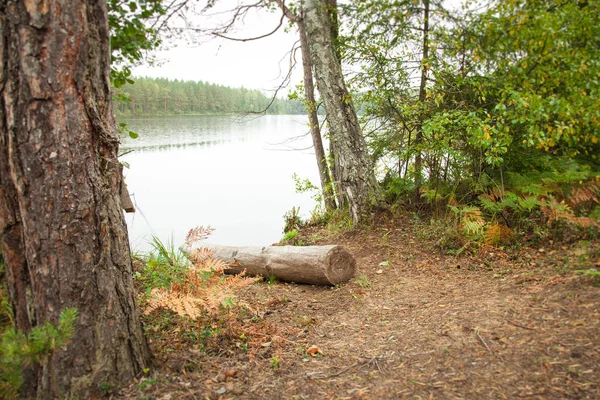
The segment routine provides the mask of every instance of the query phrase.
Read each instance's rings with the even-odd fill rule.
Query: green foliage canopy
[[[422,154],[429,187],[435,189],[432,199],[443,193],[479,193],[503,182],[503,172],[523,175],[557,166],[553,159],[562,160],[563,167],[553,170],[556,175],[576,171],[597,171],[599,159],[600,103],[600,1],[557,1],[523,0],[491,1],[482,9],[467,1],[462,9],[449,11],[442,2],[432,2],[429,23],[431,41],[426,59],[421,38],[424,19],[423,1],[369,0],[352,2],[345,10],[347,31],[342,42],[346,59],[355,66],[352,83],[371,136],[370,143],[375,156],[385,163],[388,173],[386,181],[390,188],[410,188],[411,184],[397,183],[398,179],[411,182],[416,153]],[[427,71],[426,97],[418,98],[418,72]],[[414,139],[419,131],[424,140],[417,144]]]
[[[131,66],[142,60],[144,51],[152,50],[158,47],[161,42],[158,31],[152,22],[157,22],[158,18],[166,13],[162,0],[108,0],[109,20],[109,27],[111,34],[111,66],[110,79],[114,87],[118,88],[127,83],[134,83],[131,79]]]

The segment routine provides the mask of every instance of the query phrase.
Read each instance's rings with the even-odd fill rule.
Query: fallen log
[[[337,245],[321,246],[272,246],[264,247],[254,246],[238,247],[207,244],[202,244],[201,247],[214,251],[213,257],[220,259],[229,264],[229,268],[225,272],[229,274],[239,274],[245,269],[248,276],[268,276],[273,275],[278,279],[283,281],[321,285],[333,285],[347,281],[354,276],[356,269],[356,262],[354,258],[345,247]]]

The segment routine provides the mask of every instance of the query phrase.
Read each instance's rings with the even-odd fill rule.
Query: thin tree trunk
[[[335,153],[333,142],[330,137],[329,144],[329,164],[332,178],[334,186],[334,190],[337,201],[338,208],[343,209],[347,208],[348,206],[347,202],[342,190],[340,182],[341,182],[340,175],[337,170],[335,158],[336,158]]]
[[[324,0],[325,4],[325,10],[331,23],[331,36],[337,61],[341,66],[341,54],[339,50],[339,20],[337,10],[337,0]],[[340,184],[340,177],[335,166],[335,151],[333,141],[330,140],[330,149],[329,149],[331,161],[331,170],[333,179],[336,183],[335,188],[335,192],[337,195],[337,200],[340,208],[344,208],[348,207],[348,203]],[[327,113],[326,118],[327,120]]]
[[[331,33],[331,23],[323,0],[302,0],[302,17],[309,45],[311,63],[314,67],[317,86],[325,104],[331,136],[331,140],[335,153],[335,167],[340,179],[341,194],[348,203],[350,214],[354,223],[361,222],[369,208],[381,200],[381,193],[374,175],[373,163],[369,157],[366,144],[359,125],[354,107],[343,78],[341,67],[336,55]]]
[[[328,15],[330,23],[331,29],[331,36],[332,38],[336,56],[339,63],[341,64],[342,60],[339,45],[339,19],[337,5],[337,0],[324,0],[326,7],[326,11]]]
[[[429,12],[430,0],[423,0],[424,10],[423,39],[422,46],[423,46],[421,79],[419,93],[419,100],[421,105],[424,105],[426,100],[426,88],[428,65],[428,53],[429,17]],[[420,200],[420,191],[422,184],[422,153],[420,147],[423,141],[422,122],[417,128],[415,140],[415,145],[417,149],[415,159],[415,199]]]
[[[0,234],[6,266],[7,279],[17,327],[25,332],[47,322],[56,323],[61,312],[68,307],[76,307],[80,315],[76,325],[75,336],[66,349],[58,349],[42,365],[25,374],[24,397],[53,398],[94,398],[102,395],[102,388],[117,386],[130,380],[148,365],[149,354],[136,311],[128,239],[119,193],[122,177],[117,155],[119,139],[113,114],[108,76],[109,68],[109,39],[106,2],[93,0],[48,1],[0,3],[0,9],[0,140]]]
[[[324,197],[325,208],[328,212],[337,209],[332,184],[322,140],[314,93],[314,88],[308,44],[304,27],[302,21],[296,21],[299,31],[302,54],[305,95],[308,109],[310,128],[318,166],[321,185]]]
[[[404,176],[405,178],[408,174],[408,169],[410,162],[410,152],[407,152],[405,164],[405,169]],[[411,132],[409,129],[408,134],[408,136],[406,148],[410,150],[411,142],[412,130]]]

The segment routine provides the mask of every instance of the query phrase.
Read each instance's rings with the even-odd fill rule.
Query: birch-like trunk
[[[109,80],[109,38],[106,2],[93,0],[0,1],[0,234],[10,295],[17,327],[25,332],[47,322],[56,323],[61,312],[67,307],[76,307],[79,313],[74,337],[66,349],[58,349],[37,368],[26,370],[22,396],[28,398],[99,398],[106,388],[116,387],[132,379],[147,366],[149,355],[136,310],[128,238],[120,197],[122,177],[117,155],[119,140],[112,109]]]
[[[326,211],[332,211],[337,208],[331,179],[323,145],[316,104],[314,93],[314,87],[308,43],[304,26],[302,21],[297,21],[300,39],[302,55],[304,79],[304,86],[305,94],[309,116],[309,122],[319,173]]]
[[[333,41],[331,23],[324,0],[302,0],[302,17],[309,45],[311,63],[314,69],[317,86],[323,100],[326,109],[330,132],[330,138],[335,153],[334,158],[335,169],[338,176],[341,193],[337,194],[340,201],[340,207],[348,206],[353,222],[357,223],[361,222],[371,206],[375,205],[382,197],[374,174],[373,163],[369,157],[366,144],[359,125],[354,107],[343,78],[341,66],[337,57]]]

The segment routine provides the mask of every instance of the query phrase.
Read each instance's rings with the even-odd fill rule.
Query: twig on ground
[[[437,350],[429,350],[431,351],[422,352],[418,353],[405,354],[401,354],[406,357],[413,357],[417,356],[430,354],[435,352]]]
[[[476,335],[479,339],[481,342],[490,353],[491,351],[491,350],[487,344],[484,340],[480,335],[478,331],[476,330],[474,330],[474,331]]]
[[[379,357],[375,356],[365,361],[361,362],[358,361],[351,365],[335,373],[327,375],[321,376],[315,376],[323,373],[318,371],[306,373],[312,379],[328,379],[339,376],[351,369],[356,368],[354,367],[373,364],[378,369],[380,373],[384,373],[383,372],[378,362]]]
[[[358,362],[357,362],[335,373],[328,375],[327,375],[320,377],[311,377],[314,379],[327,379],[339,376],[362,363]],[[314,374],[322,374],[322,372],[318,372]]]
[[[379,372],[383,374],[383,372],[380,367],[378,362],[378,358],[376,357],[375,357],[370,361],[372,361],[379,371]]]
[[[510,324],[520,328],[528,330],[535,331],[535,328],[532,328],[518,324],[510,320],[507,320]]]

